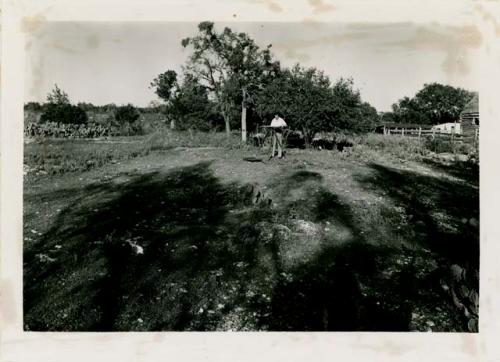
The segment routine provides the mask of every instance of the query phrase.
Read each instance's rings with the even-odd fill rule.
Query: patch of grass
[[[66,140],[60,140],[58,141],[46,141],[39,143],[30,143],[25,146],[24,162],[31,171],[41,173],[45,173],[50,175],[59,174],[70,172],[79,172],[89,170],[96,167],[100,167],[106,164],[141,156],[147,155],[149,152],[141,142],[113,143],[99,143],[86,141]]]
[[[111,163],[114,163],[148,155],[153,152],[159,152],[178,147],[220,147],[233,150],[252,147],[241,143],[239,134],[233,134],[228,138],[225,133],[219,132],[179,131],[162,130],[147,136],[137,137],[122,137],[112,138],[107,141],[53,139],[30,143],[25,145],[24,163],[31,172],[50,175],[85,171]]]
[[[345,138],[355,145],[350,149],[348,149],[346,156],[365,161],[375,160],[386,157],[393,157],[404,160],[421,161],[427,157],[432,153],[451,153],[468,155],[472,158],[477,152],[477,147],[472,144],[455,140],[453,143],[450,139],[440,138],[424,138],[397,136],[386,136],[378,134],[367,134],[355,136]]]
[[[193,130],[182,131],[162,130],[149,135],[145,142],[146,146],[153,150],[157,150],[168,149],[176,147],[221,147],[231,149],[237,149],[246,147],[241,141],[241,135],[238,133],[232,133],[229,139],[224,132],[204,132]]]
[[[387,136],[376,134],[367,134],[358,138],[356,143],[358,146],[362,146],[362,148],[381,153],[386,153],[406,159],[414,159],[427,154],[429,151],[424,146],[421,140],[417,138],[392,136]]]

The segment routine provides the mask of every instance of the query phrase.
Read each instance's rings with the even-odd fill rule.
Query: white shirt
[[[280,117],[276,118],[273,118],[270,126],[275,128],[286,127],[287,125],[285,121]]]

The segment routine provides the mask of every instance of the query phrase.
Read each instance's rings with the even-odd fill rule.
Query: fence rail
[[[399,129],[385,129],[385,135],[399,135],[411,137],[428,137],[437,138],[435,137],[444,138],[448,138],[452,140],[464,140],[471,139],[477,141],[479,137],[479,129],[475,129],[473,133],[460,133],[438,130],[434,129],[408,129],[403,128]]]

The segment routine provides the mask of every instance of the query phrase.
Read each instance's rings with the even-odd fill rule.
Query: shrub
[[[352,138],[355,154],[361,154],[375,156],[375,154],[382,155],[390,155],[398,158],[399,159],[419,159],[424,156],[429,152],[424,146],[421,140],[417,138],[397,136],[386,136],[378,134],[365,134],[367,135],[357,136]]]
[[[66,124],[85,124],[88,122],[88,118],[86,112],[79,107],[67,103],[61,104],[49,103],[44,106],[44,111],[40,118],[40,123],[52,122]]]
[[[433,152],[438,153],[453,153],[454,151],[454,145],[452,141],[448,139],[437,137],[433,139],[429,137],[425,139],[424,144],[425,148]]]
[[[140,115],[136,108],[133,105],[129,104],[127,105],[118,107],[114,113],[115,122],[116,122],[115,126],[119,129],[121,134],[130,135],[138,135],[143,133],[142,127],[138,121],[140,116]]]

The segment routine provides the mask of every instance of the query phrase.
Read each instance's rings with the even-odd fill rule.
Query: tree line
[[[261,49],[248,34],[235,32],[226,26],[221,32],[216,29],[213,22],[199,22],[197,34],[182,40],[179,45],[189,50],[189,55],[180,73],[168,69],[159,75],[149,84],[162,103],[152,102],[151,107],[139,108],[130,105],[118,106],[114,104],[96,106],[89,103],[71,104],[66,93],[56,85],[48,96],[45,104],[30,102],[25,105],[25,109],[42,113],[40,122],[53,122],[83,124],[88,123],[88,114],[92,112],[112,114],[109,121],[112,127],[126,127],[128,134],[138,132],[137,123],[140,113],[161,113],[167,124],[175,123],[177,129],[224,130],[229,135],[232,130],[242,130],[242,139],[246,140],[247,131],[256,131],[258,125],[267,124],[276,113],[284,118],[291,129],[302,131],[307,143],[318,132],[370,132],[381,122],[433,124],[458,121],[460,113],[473,96],[472,92],[463,89],[436,83],[426,84],[413,98],[405,97],[393,104],[391,112],[378,113],[376,109],[367,102],[363,101],[351,78],[340,78],[333,81],[322,71],[314,67],[307,68],[297,64],[291,68],[283,67],[271,52],[272,44]]]
[[[218,32],[212,22],[203,22],[198,25],[197,35],[181,40],[181,46],[191,51],[180,75],[171,69],[157,76],[151,84],[157,96],[165,102],[167,116],[182,128],[211,129],[222,123],[228,135],[234,128],[242,130],[243,141],[247,130],[268,122],[275,113],[284,118],[291,128],[302,131],[307,141],[317,132],[343,131],[358,132],[372,131],[379,122],[434,124],[457,121],[463,109],[473,96],[472,92],[463,89],[436,83],[426,84],[413,98],[405,97],[393,104],[392,111],[379,114],[375,108],[362,100],[359,91],[354,88],[352,79],[340,78],[334,81],[317,68],[306,68],[298,64],[290,68],[282,67],[271,51],[272,45],[261,48],[245,33],[237,33],[227,27]]]
[[[56,83],[53,89],[49,92],[45,103],[29,102],[24,105],[25,111],[29,112],[33,115],[39,114],[39,118],[35,117],[28,117],[28,123],[25,127],[27,131],[40,130],[48,134],[65,134],[73,129],[86,131],[82,133],[102,133],[120,135],[137,135],[143,133],[143,125],[140,124],[139,119],[141,115],[150,113],[155,114],[162,113],[164,107],[158,104],[154,104],[150,107],[137,108],[131,104],[122,105],[110,104],[100,106],[89,103],[79,103],[75,105],[71,103],[68,94],[61,89]],[[105,117],[99,117],[99,122],[92,118],[88,115],[100,115]],[[45,124],[47,127],[40,127]],[[105,131],[100,131],[104,127]],[[76,132],[69,132],[73,134]]]

